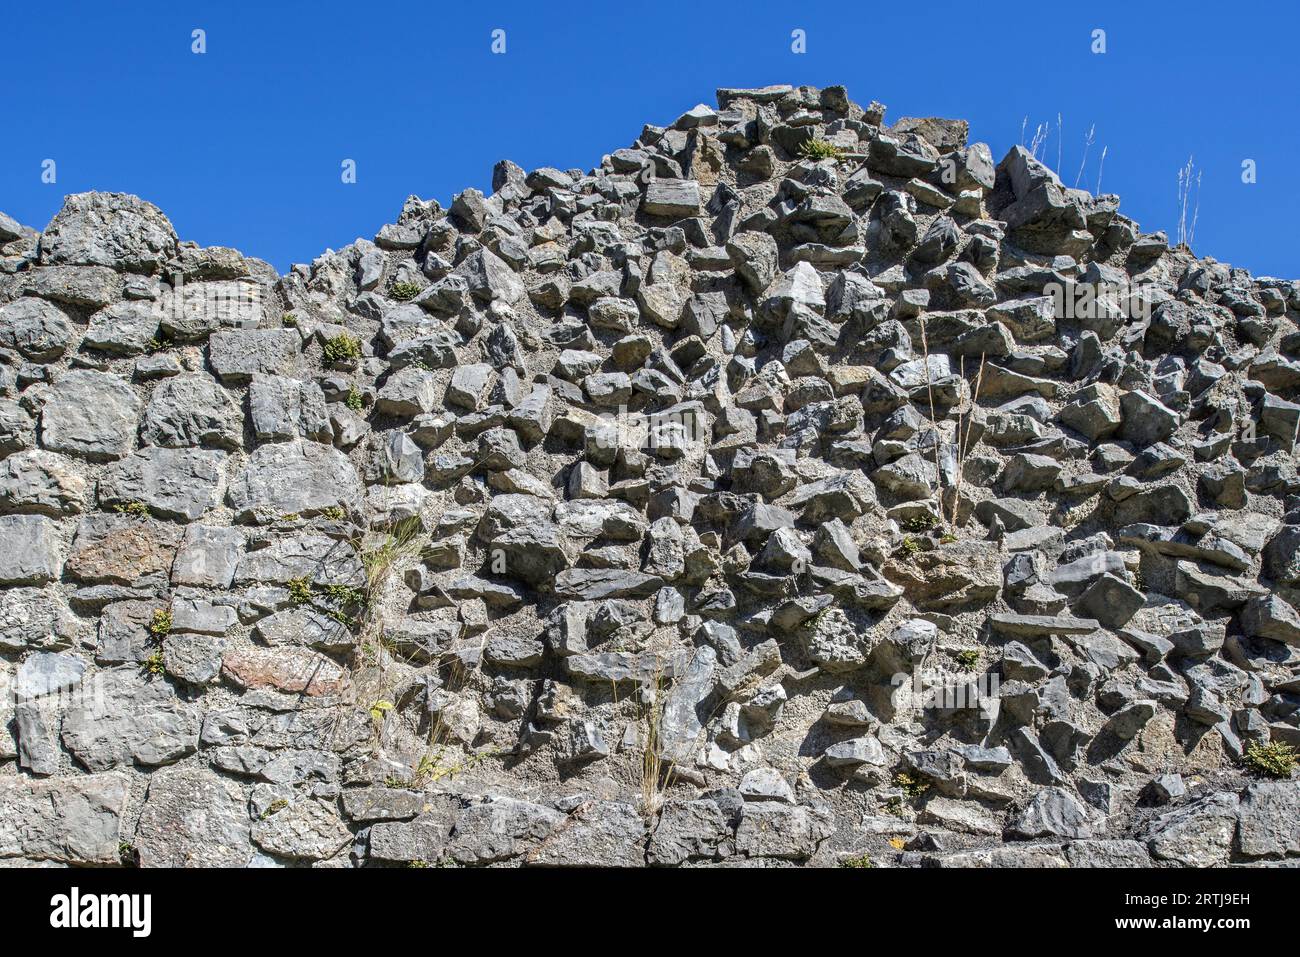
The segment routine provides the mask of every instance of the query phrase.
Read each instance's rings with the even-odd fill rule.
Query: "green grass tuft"
[[[164,654],[160,648],[142,662],[142,668],[145,673],[152,677],[160,677],[164,676],[166,672]]]
[[[817,160],[826,159],[839,159],[843,157],[846,151],[839,147],[824,140],[814,138],[801,144],[798,152],[804,157]]]
[[[173,617],[170,611],[165,609],[155,609],[153,613],[148,629],[151,636],[156,640],[162,641],[171,631],[173,626]]]
[[[894,782],[911,800],[919,797],[929,789],[930,785],[924,778],[913,775],[905,771],[898,771],[894,777]]]
[[[311,583],[308,577],[304,576],[288,580],[287,585],[291,601],[296,605],[308,604],[312,599]]]
[[[1277,778],[1288,778],[1295,771],[1297,764],[1297,753],[1293,746],[1280,742],[1274,742],[1266,745],[1250,742],[1247,746],[1243,760],[1247,767],[1258,773]]]
[[[361,355],[361,345],[359,339],[346,333],[341,333],[325,341],[323,349],[324,360],[328,363],[334,363],[349,360],[359,359]]]
[[[420,284],[413,282],[398,282],[393,284],[390,290],[390,297],[398,301],[409,301],[419,294],[422,290]]]

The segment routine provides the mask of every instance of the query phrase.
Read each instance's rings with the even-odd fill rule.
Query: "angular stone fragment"
[[[240,586],[252,583],[269,583],[286,585],[295,579],[306,579],[309,583],[322,585],[333,584],[360,586],[363,582],[363,566],[352,543],[315,534],[304,534],[276,539],[269,544],[238,556],[233,582]]]
[[[1293,606],[1277,595],[1268,595],[1254,598],[1247,602],[1241,613],[1241,624],[1247,635],[1269,638],[1294,646],[1300,647],[1300,614]]]
[[[661,810],[649,842],[647,857],[650,864],[674,866],[690,860],[710,860],[730,853],[733,829],[717,803],[709,800],[679,801],[675,800],[666,803]]]
[[[770,858],[804,860],[812,856],[820,845],[834,830],[833,815],[825,808],[794,807],[768,802],[746,804],[736,832],[735,845],[738,852],[752,858]]]
[[[280,441],[307,438],[320,442],[332,441],[332,431],[327,413],[324,395],[317,384],[277,375],[266,375],[258,373],[252,377],[248,395],[250,417],[255,437],[260,441]]]
[[[25,297],[0,307],[0,347],[19,352],[22,356],[35,362],[51,362],[60,358],[66,351],[73,338],[73,328],[63,311],[53,304],[42,299]]]
[[[102,504],[125,506],[134,503],[143,503],[152,513],[164,518],[194,521],[219,502],[224,476],[225,453],[219,451],[196,449],[170,449],[151,447],[136,452],[114,464],[100,481],[98,493]]]
[[[121,302],[101,310],[92,316],[83,342],[85,346],[115,355],[138,355],[145,352],[158,336],[159,316],[152,303]]]
[[[49,449],[99,462],[120,458],[132,448],[141,403],[127,383],[115,376],[90,370],[72,370],[61,375],[47,397],[41,416],[42,444]]]
[[[295,441],[260,446],[253,452],[244,468],[231,482],[228,499],[239,520],[263,523],[274,521],[288,515],[312,515],[333,507],[356,513],[364,496],[362,483],[355,469],[345,456],[334,448],[311,442]]]
[[[323,860],[337,855],[352,839],[352,834],[338,817],[333,802],[308,799],[290,803],[288,807],[278,808],[253,823],[250,834],[252,841],[263,850],[280,857],[305,860]]]
[[[345,670],[323,655],[303,648],[250,648],[229,651],[223,660],[222,673],[239,687],[249,689],[267,689],[312,697],[342,694],[349,684]]]
[[[84,517],[76,529],[64,573],[73,579],[91,583],[102,582],[129,584],[150,575],[167,572],[170,568],[180,541],[181,531],[176,525],[126,515],[95,514]]]
[[[555,591],[558,596],[569,599],[586,600],[621,597],[647,597],[655,592],[663,583],[662,577],[638,572],[598,569],[570,568],[559,572],[555,579]]]
[[[607,801],[586,802],[571,813],[569,818],[553,837],[525,856],[525,864],[550,867],[609,867],[626,868],[643,867],[646,863],[645,851],[647,824],[638,809],[627,803]]]
[[[58,578],[63,564],[64,546],[56,524],[47,517],[28,515],[0,516],[0,585],[42,584]]]
[[[177,237],[169,221],[157,207],[134,196],[117,193],[88,192],[67,196],[64,205],[47,227],[41,237],[41,263],[104,266],[124,271],[147,273],[154,272],[176,254]]]
[[[416,366],[408,366],[391,375],[380,388],[375,407],[381,413],[401,417],[411,417],[428,412],[434,408],[436,403],[436,380],[432,374]]]
[[[237,783],[202,766],[179,765],[158,770],[150,778],[133,843],[141,867],[245,867],[253,855],[249,835],[251,826],[246,797]]]
[[[776,272],[778,252],[775,240],[769,234],[757,232],[742,232],[733,237],[727,244],[727,252],[737,273],[755,294],[762,293],[771,282]]]
[[[653,178],[647,185],[642,207],[645,213],[654,216],[681,218],[697,215],[700,202],[699,186],[695,181],[663,178]]]
[[[475,298],[487,301],[499,300],[509,305],[517,303],[525,294],[524,286],[510,265],[487,248],[481,248],[468,255],[456,268],[455,273],[468,279],[468,290]]]
[[[1117,576],[1107,573],[1096,579],[1083,594],[1078,604],[1078,610],[1095,618],[1105,626],[1112,629],[1123,627],[1145,603],[1145,595]]]
[[[6,810],[0,817],[0,859],[18,857],[30,860],[80,865],[111,865],[119,863],[124,819],[131,791],[127,777],[117,772],[78,777],[41,780],[13,776],[0,778],[0,806]]]
[[[27,657],[18,669],[12,689],[17,699],[32,699],[68,691],[76,687],[86,670],[86,663],[74,655],[39,652]]]
[[[73,459],[40,449],[12,454],[0,462],[0,512],[28,512],[57,517],[82,512],[87,504],[90,485],[83,470]]]
[[[1239,801],[1237,795],[1227,792],[1218,792],[1155,818],[1147,827],[1145,839],[1154,858],[1192,867],[1207,867],[1226,861],[1236,832],[1239,813]]]
[[[1168,408],[1157,399],[1140,390],[1123,393],[1121,400],[1123,415],[1120,435],[1140,448],[1168,439],[1177,428],[1180,421],[1178,413]]]
[[[279,612],[262,619],[255,626],[254,633],[262,642],[273,647],[290,646],[302,646],[324,651],[345,651],[355,646],[355,640],[347,626],[322,612],[308,607],[300,607]]]
[[[458,817],[447,845],[447,852],[452,859],[464,863],[481,865],[513,859],[541,849],[544,843],[567,819],[564,814],[539,804],[492,795],[485,801],[465,808]]]
[[[66,647],[78,630],[78,622],[64,603],[55,586],[45,588],[11,587],[0,590],[0,651],[18,652],[30,647]]]
[[[302,344],[300,335],[294,329],[239,329],[214,332],[209,339],[209,361],[218,378],[225,383],[240,383],[249,381],[256,373],[293,377],[300,361]]]
[[[106,770],[130,763],[153,766],[172,763],[197,750],[200,719],[198,711],[179,700],[168,683],[141,677],[138,668],[129,667],[98,672],[94,677],[94,687],[76,698],[65,714],[62,729],[63,744],[79,763],[92,771]]]
[[[233,449],[242,444],[243,416],[228,392],[206,374],[172,376],[157,386],[145,410],[140,430],[141,444],[176,448],[203,446]]]
[[[215,527],[193,524],[186,527],[184,537],[171,569],[172,584],[226,589],[230,587],[238,561],[243,552],[244,534],[239,528]]]
[[[1238,833],[1238,845],[1242,854],[1252,857],[1278,856],[1300,853],[1300,783],[1294,781],[1252,782],[1241,797]]]

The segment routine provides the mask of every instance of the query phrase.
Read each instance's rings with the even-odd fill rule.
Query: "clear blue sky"
[[[1300,88],[1292,49],[1300,28],[1300,4],[1125,1],[1075,4],[765,2],[545,3],[458,3],[142,0],[119,2],[6,3],[0,51],[8,86],[0,150],[0,210],[42,229],[68,193],[96,189],[136,193],[164,208],[184,240],[235,247],[284,269],[392,222],[408,193],[443,200],[466,186],[489,188],[492,164],[502,156],[531,167],[592,168],[602,154],[632,143],[644,123],[667,123],[721,86],[842,83],[860,104],[876,98],[890,107],[887,116],[935,115],[967,118],[998,159],[1021,139],[1022,121],[1051,123],[1045,158],[1057,164],[1056,116],[1064,118],[1062,177],[1073,183],[1088,126],[1097,125],[1084,183],[1094,189],[1100,149],[1108,146],[1102,190],[1122,194],[1122,210],[1150,230],[1177,226],[1177,171],[1191,153],[1203,175],[1195,250],[1260,274],[1300,278],[1300,183],[1294,165],[1300,153]],[[356,160],[358,183],[340,183],[340,162]],[[1090,52],[1092,29],[1106,30],[1107,53]],[[207,53],[191,53],[191,30],[206,30]],[[1242,160],[1256,160],[1258,183],[1241,183]],[[57,184],[40,182],[44,159],[57,161]],[[807,53],[790,52],[794,29],[806,30]],[[506,54],[489,49],[495,28],[506,30]]]

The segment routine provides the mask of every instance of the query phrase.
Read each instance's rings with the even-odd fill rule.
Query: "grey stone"
[[[484,397],[491,372],[491,367],[485,364],[480,363],[458,366],[453,373],[446,395],[446,402],[473,411],[479,410]]]
[[[1117,576],[1107,573],[1097,578],[1082,595],[1077,605],[1079,611],[1098,620],[1104,626],[1114,629],[1123,627],[1145,603],[1145,595]]]
[[[248,394],[249,414],[254,434],[259,441],[279,441],[306,438],[321,442],[331,442],[333,434],[327,413],[324,395],[317,384],[275,375],[259,374],[252,375]]]
[[[579,806],[549,840],[544,841],[537,849],[525,855],[525,862],[530,865],[557,867],[609,867],[628,868],[645,866],[647,825],[643,816],[630,804],[606,801],[588,801]]]
[[[1157,399],[1140,390],[1123,393],[1120,401],[1123,412],[1123,420],[1119,434],[1140,448],[1168,439],[1178,427],[1180,420],[1178,413],[1168,408]]]
[[[586,600],[619,597],[646,597],[654,593],[664,583],[660,577],[639,572],[601,569],[567,568],[555,575],[555,591],[558,596],[569,599]]]
[[[116,355],[139,355],[147,351],[152,343],[157,339],[160,321],[158,313],[152,303],[120,302],[96,312],[91,318],[83,342],[85,346]]]
[[[0,585],[41,584],[59,578],[62,567],[65,549],[56,523],[43,516],[21,515],[0,516]]]
[[[1247,602],[1241,612],[1240,621],[1246,634],[1280,641],[1290,645],[1300,647],[1300,614],[1293,606],[1277,595],[1268,595],[1254,598]]]
[[[302,343],[298,332],[292,329],[236,329],[214,332],[209,339],[209,361],[217,377],[225,383],[247,383],[256,373],[294,377],[301,360]]]
[[[37,513],[53,517],[65,516],[84,511],[88,502],[90,486],[83,469],[73,460],[53,452],[33,450],[12,454],[0,462],[0,511]]]
[[[131,792],[130,784],[125,776],[117,773],[104,773],[68,779],[34,780],[22,776],[0,778],[0,804],[6,811],[0,818],[0,859],[19,857],[29,860],[86,865],[111,865],[119,862],[124,819]]]
[[[118,301],[122,298],[124,287],[123,277],[109,267],[83,266],[48,266],[30,271],[26,294],[85,309],[98,310]]]
[[[244,468],[231,482],[229,493],[230,504],[239,519],[267,523],[291,514],[311,516],[329,508],[341,508],[348,512],[357,513],[363,496],[363,487],[355,469],[344,455],[331,447],[309,442],[295,441],[260,446],[253,452]]]
[[[101,664],[122,664],[128,662],[142,663],[156,650],[155,639],[148,629],[153,621],[153,612],[162,610],[155,602],[143,601],[118,601],[108,603],[100,613],[98,639],[95,649],[95,661]]]
[[[868,735],[858,738],[850,739],[836,743],[827,749],[823,754],[828,766],[852,771],[865,764],[877,767],[883,766],[888,762],[885,753],[877,737]]]
[[[917,818],[920,823],[936,825],[955,832],[976,835],[995,835],[1001,833],[1001,827],[996,817],[974,801],[961,801],[944,797],[933,797],[927,801],[924,808]]]
[[[34,775],[45,776],[55,774],[60,768],[60,753],[57,742],[58,717],[55,703],[42,701],[17,701],[14,706],[14,730],[17,742],[18,767]]]
[[[1153,857],[1191,867],[1206,867],[1224,862],[1228,857],[1236,831],[1239,812],[1237,794],[1218,792],[1155,818],[1148,826],[1144,837]]]
[[[148,767],[172,763],[197,750],[200,718],[196,711],[179,700],[169,685],[161,680],[146,681],[130,668],[97,672],[94,693],[81,695],[65,713],[62,730],[63,744],[83,766],[92,771],[108,770],[132,762]]]
[[[812,661],[830,673],[843,673],[864,667],[878,637],[861,632],[840,609],[833,607],[815,619],[805,639],[806,652]]]
[[[736,832],[735,843],[737,851],[751,858],[770,858],[804,860],[812,856],[820,845],[833,831],[833,816],[824,808],[794,807],[772,802],[751,802],[746,804]]]
[[[411,366],[401,369],[389,377],[380,389],[376,401],[376,410],[384,414],[407,418],[430,412],[436,405],[436,379],[432,374],[418,367]]]
[[[132,843],[141,867],[245,867],[254,853],[250,841],[250,822],[246,797],[237,783],[198,765],[179,765],[160,769],[151,776]]]
[[[693,180],[654,178],[647,185],[642,207],[645,213],[654,216],[681,218],[697,215],[700,203],[699,184]]]
[[[425,474],[423,452],[417,444],[403,432],[394,431],[376,437],[376,443],[367,474],[368,481],[386,484],[421,482]]]
[[[228,605],[218,605],[197,598],[177,595],[172,598],[171,608],[172,620],[172,631],[177,632],[194,632],[207,635],[222,636],[237,622],[237,615],[235,609]]]
[[[664,702],[660,718],[659,737],[661,752],[665,759],[676,763],[689,764],[692,757],[705,743],[704,729],[700,712],[713,688],[717,657],[715,649],[705,646],[697,649],[684,673],[676,679]]]
[[[52,362],[63,356],[72,342],[74,330],[64,312],[55,305],[42,299],[25,297],[0,307],[0,347],[18,352],[26,358],[36,362]]]
[[[1238,842],[1241,853],[1250,857],[1277,856],[1300,853],[1300,783],[1294,781],[1252,782],[1241,795]]]
[[[108,461],[122,457],[131,450],[141,403],[130,387],[116,376],[89,370],[73,370],[60,375],[47,397],[41,415],[42,443],[46,448],[95,461]]]
[[[228,392],[206,374],[187,374],[169,378],[156,387],[144,412],[140,433],[141,443],[172,448],[203,446],[233,449],[242,445],[243,416]]]
[[[734,830],[718,804],[710,800],[674,801],[665,803],[655,824],[647,850],[647,861],[653,865],[677,865],[693,860],[710,860],[730,854]]]
[[[487,800],[464,809],[457,819],[446,849],[450,858],[464,863],[482,865],[524,856],[542,847],[545,841],[568,820],[564,814],[541,805],[499,796],[490,796]]]
[[[355,646],[355,639],[345,626],[322,612],[304,607],[278,612],[259,621],[254,630],[254,635],[265,644],[273,647],[284,646],[303,646],[325,651],[345,651]]]
[[[1051,836],[1079,839],[1092,837],[1096,828],[1094,815],[1073,795],[1058,786],[1041,790],[1009,825],[1009,832],[1015,836],[1027,839]]]
[[[1120,739],[1127,741],[1135,737],[1157,712],[1156,702],[1152,700],[1139,700],[1126,705],[1118,711],[1109,719],[1104,727]]]
[[[195,524],[186,527],[183,540],[171,568],[171,580],[173,584],[223,589],[229,588],[244,547],[244,533],[237,528],[204,526]]]
[[[1144,845],[1137,841],[1120,839],[1110,840],[1075,840],[1066,846],[1066,855],[1072,867],[1108,868],[1127,867],[1152,867],[1152,861]]]
[[[12,653],[39,646],[68,647],[78,629],[77,621],[53,586],[49,588],[11,587],[0,590],[0,649]]]
[[[17,671],[12,691],[18,699],[32,699],[47,695],[62,693],[75,688],[80,681],[86,669],[86,663],[76,656],[59,653],[37,652],[27,657]]]
[[[114,464],[100,481],[98,492],[100,503],[125,506],[132,503],[143,503],[152,513],[164,518],[194,521],[219,503],[224,476],[225,453],[213,450],[149,447],[136,452]]]
[[[134,196],[117,193],[88,192],[67,196],[64,205],[47,226],[40,240],[40,259],[43,264],[104,266],[131,272],[152,273],[177,254],[177,238],[171,224],[158,208]]]
[[[266,546],[239,555],[233,582],[238,586],[256,583],[288,584],[293,579],[304,578],[315,584],[346,584],[359,585],[362,580],[363,566],[352,543],[314,534],[278,538]]]
[[[210,635],[175,632],[169,634],[163,645],[164,672],[172,679],[194,686],[201,686],[213,683],[220,674],[225,652],[229,644],[227,639]]]
[[[468,289],[475,298],[485,301],[499,300],[509,305],[517,303],[525,294],[524,285],[509,264],[487,248],[480,248],[469,255],[456,267],[455,274],[464,277],[468,282]]]
[[[352,834],[338,817],[333,805],[319,800],[308,799],[293,802],[254,822],[251,829],[251,839],[259,848],[281,857],[305,860],[324,860],[335,856],[351,842]]]
[[[748,231],[736,234],[727,244],[726,248],[737,273],[755,294],[763,293],[776,274],[778,250],[775,240],[765,233]]]

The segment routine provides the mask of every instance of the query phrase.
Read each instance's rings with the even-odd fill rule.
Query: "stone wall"
[[[284,275],[233,250],[181,243],[161,210],[131,195],[73,195],[42,234],[0,217],[0,864],[301,866],[653,864],[1122,865],[1266,862],[1300,854],[1300,793],[1286,751],[1300,739],[1300,500],[1294,449],[1300,412],[1300,286],[1198,258],[1118,214],[1119,199],[1071,189],[1023,147],[995,161],[958,120],[884,120],[884,106],[858,107],[840,87],[729,90],[582,171],[497,164],[491,197],[467,189],[447,208],[411,196],[394,225]]]

